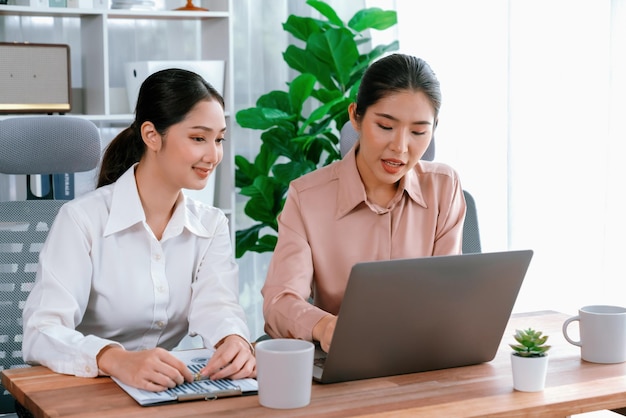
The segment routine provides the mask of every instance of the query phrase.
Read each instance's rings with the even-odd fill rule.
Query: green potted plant
[[[530,328],[522,330],[516,330],[514,336],[516,343],[508,345],[514,350],[511,354],[511,360],[514,389],[521,391],[530,392],[540,391],[544,389],[547,372],[548,358],[547,352],[552,347],[546,344],[548,337],[541,332]]]
[[[261,96],[254,107],[236,112],[236,121],[241,127],[263,131],[260,136],[262,146],[252,162],[240,155],[235,155],[235,184],[240,194],[249,198],[243,212],[256,223],[245,229],[236,231],[236,258],[248,251],[261,252],[274,251],[277,239],[277,218],[283,207],[290,181],[319,167],[340,159],[339,144],[339,131],[348,120],[347,107],[355,98],[362,75],[371,62],[388,52],[398,50],[398,41],[369,48],[368,30],[384,30],[398,23],[396,11],[386,11],[379,8],[368,8],[357,11],[349,21],[343,21],[329,5],[320,0],[309,0],[305,2],[322,15],[321,19],[290,15],[283,26],[303,48],[291,43],[283,53],[285,63],[300,74],[287,84],[287,91],[275,90]]]

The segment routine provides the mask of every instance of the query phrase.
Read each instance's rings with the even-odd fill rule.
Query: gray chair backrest
[[[474,198],[467,190],[463,190],[467,207],[463,231],[462,252],[465,254],[474,253],[478,253],[482,252],[476,204]]]
[[[25,366],[22,357],[22,311],[25,300],[34,283],[40,250],[57,213],[65,201],[49,199],[18,201],[0,201],[0,370]],[[84,172],[97,167],[101,154],[101,142],[98,128],[91,122],[79,117],[48,115],[42,116],[9,118],[0,121],[0,173],[22,175]],[[14,412],[14,400],[0,384],[0,413]]]
[[[466,215],[464,225],[463,234],[462,251],[464,254],[469,253],[481,253],[481,244],[476,205],[474,198],[468,191],[463,190],[467,206]],[[350,122],[347,122],[342,128],[340,132],[340,152],[343,157],[352,147],[358,139],[358,133],[355,131]],[[431,143],[422,157],[422,160],[433,161],[435,152],[435,138],[433,137]]]

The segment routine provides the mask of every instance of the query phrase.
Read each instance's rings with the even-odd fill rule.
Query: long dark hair
[[[113,183],[130,167],[141,159],[146,148],[141,136],[140,130],[143,123],[148,121],[153,123],[157,132],[163,136],[171,126],[183,120],[188,112],[201,100],[217,100],[224,108],[224,100],[217,90],[199,75],[190,71],[172,68],[156,72],[145,79],[140,88],[136,105],[134,122],[115,137],[108,146],[104,154],[98,178],[97,188]]]
[[[357,96],[355,113],[358,119],[362,119],[368,108],[383,98],[393,93],[406,90],[423,92],[428,98],[433,108],[436,122],[441,105],[441,95],[440,84],[435,74],[431,68],[423,59],[408,55],[397,53],[382,58],[372,63],[363,75]]]

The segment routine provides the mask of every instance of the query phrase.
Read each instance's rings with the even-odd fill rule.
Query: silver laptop
[[[512,251],[390,260],[358,263],[352,268],[329,353],[317,349],[313,374],[314,380],[323,383],[330,383],[464,366],[491,361],[496,353],[533,254],[532,250]]]

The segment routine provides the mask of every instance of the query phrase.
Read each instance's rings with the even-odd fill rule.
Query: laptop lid
[[[314,379],[322,383],[328,383],[394,375],[463,366],[491,361],[495,356],[533,254],[532,250],[512,251],[377,261],[358,263],[353,266],[339,314],[331,346],[322,370],[314,366]]]

